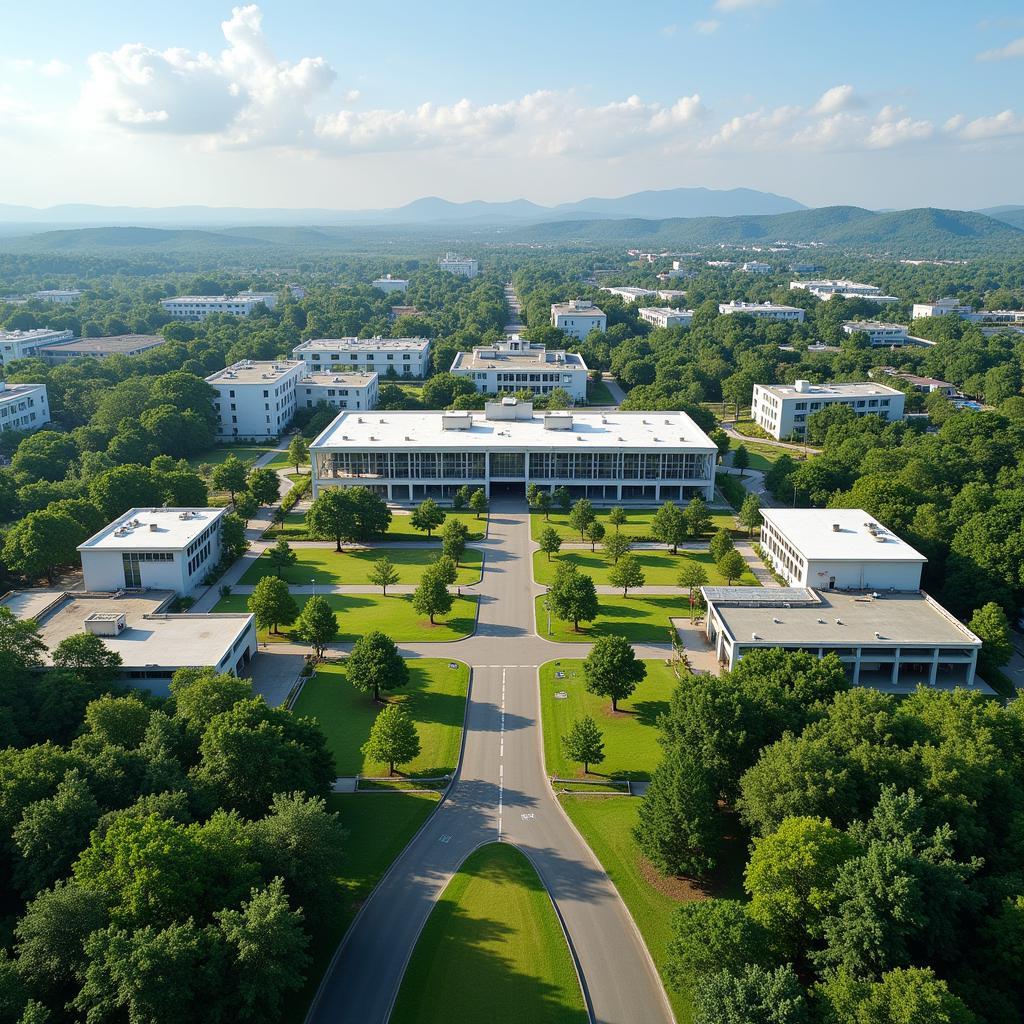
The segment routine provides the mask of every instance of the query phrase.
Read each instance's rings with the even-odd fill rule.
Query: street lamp
[[[549,637],[552,633],[551,624],[551,609],[549,597],[550,589],[548,588],[545,592],[545,597],[543,602],[543,606],[547,614],[547,634]]]
[[[312,586],[312,596],[315,597],[316,595],[316,583],[315,578],[310,578],[310,582]]]

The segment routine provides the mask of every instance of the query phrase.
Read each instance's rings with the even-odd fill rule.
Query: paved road
[[[601,1024],[663,1024],[673,1019],[659,979],[629,914],[605,872],[560,809],[543,771],[537,666],[552,659],[583,657],[586,645],[552,644],[534,634],[533,597],[542,589],[531,581],[528,516],[493,506],[488,539],[479,545],[487,551],[477,634],[462,643],[405,645],[405,655],[460,658],[474,666],[461,769],[447,797],[380,883],[346,937],[326,975],[307,1019],[310,1024],[385,1024],[418,934],[448,880],[474,847],[498,839],[516,844],[530,856],[561,913],[577,956],[594,1019]],[[668,647],[637,647],[640,657],[665,657]]]

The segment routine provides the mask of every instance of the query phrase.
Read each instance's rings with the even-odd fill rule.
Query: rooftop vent
[[[758,641],[762,639],[757,632],[753,632],[750,638],[754,641]]]
[[[121,612],[94,612],[87,615],[83,623],[84,631],[99,636],[117,636],[126,629],[126,615]]]
[[[781,624],[782,620],[777,617],[773,617],[773,623],[776,624]]]
[[[841,618],[836,618],[836,624],[838,625],[842,625],[844,624]]]
[[[832,528],[833,532],[841,532],[841,528],[840,524],[836,523],[832,523]]]
[[[152,532],[157,532],[159,528],[157,523],[154,522],[149,524],[149,530]]]

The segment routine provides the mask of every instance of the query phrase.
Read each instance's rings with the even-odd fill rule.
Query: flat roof
[[[78,546],[79,551],[165,550],[176,551],[184,548],[204,530],[226,513],[227,508],[133,508]]]
[[[608,293],[633,296],[650,295],[656,294],[656,290],[633,286],[605,286],[600,289]]]
[[[40,351],[56,353],[78,351],[86,353],[106,353],[113,354],[155,347],[165,343],[166,339],[160,335],[144,335],[128,334],[94,338],[81,338],[71,341],[42,346]]]
[[[898,389],[872,382],[838,382],[826,384],[811,384],[807,390],[801,392],[793,385],[782,385],[760,384],[755,386],[782,399],[838,396],[845,397],[869,397],[903,395]]]
[[[802,281],[795,281],[790,283],[791,288],[809,289],[822,288],[847,289],[870,289],[881,292],[880,287],[847,279],[813,279]]]
[[[719,311],[726,309],[739,311],[748,310],[774,310],[792,312],[803,312],[802,307],[797,307],[769,302],[757,303],[732,300],[726,303],[719,303]]]
[[[409,283],[408,279],[398,278],[388,274],[374,279],[373,284],[377,284],[379,282],[388,282],[408,284]]]
[[[614,449],[683,449],[698,452],[715,452],[716,446],[688,415],[682,412],[635,413],[629,412],[600,413],[572,410],[572,429],[553,430],[544,428],[544,414],[535,412],[530,419],[486,419],[484,413],[463,414],[472,425],[469,429],[443,429],[443,418],[454,414],[435,411],[342,412],[312,443],[311,448],[320,449],[352,448],[354,444],[366,444],[378,448],[464,449],[527,448],[547,450],[571,448]]]
[[[584,307],[578,307],[570,302],[554,303],[550,306],[553,314],[569,314],[583,316],[605,316],[604,312],[597,305],[591,304]]]
[[[261,301],[268,297],[276,298],[277,292],[258,292],[247,291],[232,295],[181,295],[160,299],[161,303],[175,303],[188,302],[194,304],[207,304],[243,301]]]
[[[695,312],[691,309],[683,309],[671,307],[641,307],[638,311],[639,314],[652,314],[692,318]]]
[[[68,333],[67,329],[36,328],[28,330],[0,330],[0,341],[18,341],[33,340],[52,336],[65,335]]]
[[[864,320],[860,321],[846,321],[842,325],[844,329],[850,328],[854,331],[867,331],[883,329],[897,329],[905,333],[910,329],[905,325],[895,323],[872,320]]]
[[[0,380],[0,402],[9,398],[22,396],[30,392],[36,391],[40,389],[45,389],[45,385],[41,383],[8,383]]]
[[[764,520],[776,527],[807,560],[927,562],[925,557],[862,509],[801,509],[763,508],[761,512]]]
[[[328,386],[334,384],[360,388],[369,386],[379,375],[375,372],[323,372],[308,374],[299,379],[299,385],[311,385]]]
[[[484,347],[468,352],[458,352],[454,358],[451,369],[476,370],[489,369],[552,370],[587,371],[587,367],[580,354],[557,350],[528,349],[524,351],[509,351],[492,347]]]
[[[381,338],[361,339],[353,337],[337,338],[311,339],[303,342],[293,349],[293,354],[300,351],[323,349],[324,350],[348,349],[356,351],[387,349],[410,349],[421,350],[430,345],[430,339],[420,338]]]
[[[206,382],[212,384],[265,384],[277,382],[290,371],[305,365],[302,360],[259,361],[245,360],[227,367],[205,378]]]

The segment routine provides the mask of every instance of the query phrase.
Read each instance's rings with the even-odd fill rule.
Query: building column
[[[968,675],[967,679],[968,685],[973,686],[975,681],[977,662],[978,648],[972,648],[971,659],[968,669]]]
[[[897,683],[899,670],[900,658],[900,648],[898,647],[894,650],[893,659],[894,657],[891,675],[891,684],[894,688]]]
[[[853,674],[852,685],[857,688],[860,684],[860,675],[862,660],[862,648],[858,647],[855,650],[855,658],[853,666]]]
[[[939,648],[937,645],[933,651],[932,661],[929,673],[929,686],[935,687],[937,680],[937,674],[939,658]]]

